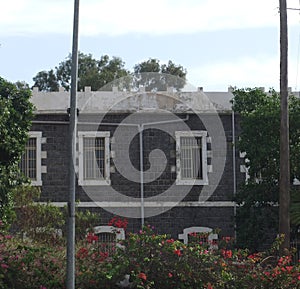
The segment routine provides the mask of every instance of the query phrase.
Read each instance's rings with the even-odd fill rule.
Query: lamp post
[[[76,180],[75,168],[76,158],[76,144],[77,122],[77,102],[76,98],[77,88],[78,64],[78,35],[79,13],[79,0],[74,0],[74,13],[73,32],[72,55],[71,80],[70,105],[70,113],[69,136],[69,187],[68,210],[68,217],[67,224],[68,228],[67,239],[67,281],[66,283],[67,289],[75,289],[75,202]]]

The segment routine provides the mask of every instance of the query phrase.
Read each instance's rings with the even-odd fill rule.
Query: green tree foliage
[[[159,91],[163,91],[167,90],[167,87],[172,87],[178,90],[184,87],[186,81],[186,77],[187,71],[180,65],[175,65],[170,59],[167,64],[160,64],[160,61],[156,59],[151,58],[148,60],[140,63],[134,66],[134,72],[136,79],[136,87],[139,87],[141,85],[145,87],[147,91],[157,90]]]
[[[33,106],[30,101],[31,94],[30,90],[16,85],[9,82],[0,77],[0,148],[0,219],[8,224],[11,221],[12,195],[13,188],[23,181],[20,176],[19,167],[19,162],[23,152],[28,136],[27,134],[31,126],[31,121],[33,117]]]
[[[78,91],[83,90],[85,86],[90,86],[94,92],[100,89],[107,90],[112,90],[112,85],[120,87],[118,89],[128,88],[135,89],[143,85],[147,91],[157,90],[164,91],[169,87],[173,87],[179,90],[185,85],[187,72],[181,65],[177,65],[170,61],[166,64],[160,64],[159,60],[151,58],[134,66],[134,74],[125,69],[125,64],[120,57],[109,58],[108,54],[101,57],[98,61],[90,54],[85,54],[80,52],[78,59]],[[38,87],[40,91],[58,91],[59,87],[64,87],[68,92],[71,82],[71,54],[55,68],[48,71],[39,71],[33,79],[34,85],[32,86]]]
[[[18,229],[18,233],[22,238],[25,236],[30,239],[36,241],[49,244],[55,244],[64,243],[67,229],[66,227],[67,213],[68,215],[67,207],[63,208],[57,207],[51,203],[40,203],[40,189],[29,185],[24,185],[22,186],[18,186],[14,191],[14,201],[16,208],[16,218],[12,226]],[[76,221],[75,236],[77,240],[84,239],[88,230],[100,223],[100,217],[99,213],[93,213],[88,210],[77,210],[75,215]]]
[[[36,76],[33,78],[34,84],[34,86],[39,88],[39,90],[44,91],[58,91],[59,87],[59,83],[55,72],[52,69],[48,71],[42,71],[38,72]]]
[[[80,52],[78,56],[78,91],[83,90],[85,86],[91,86],[92,90],[94,91],[98,90],[110,82],[128,75],[129,73],[124,67],[124,63],[120,57],[113,57],[110,59],[108,55],[101,56],[99,60],[93,58],[91,54],[85,54]],[[36,76],[33,78],[34,84],[33,86],[38,87],[42,91],[57,91],[60,86],[64,87],[67,91],[70,89],[71,81],[71,70],[72,58],[70,54],[64,61],[60,62],[58,66],[51,70],[38,72]]]
[[[233,108],[240,116],[241,133],[238,145],[238,150],[246,153],[246,165],[248,169],[249,178],[246,184],[242,185],[239,190],[237,196],[237,202],[244,205],[238,211],[237,219],[239,243],[252,249],[258,249],[262,242],[266,241],[271,236],[267,236],[268,228],[274,228],[274,233],[277,231],[278,209],[272,205],[278,203],[279,190],[280,160],[280,95],[273,90],[267,93],[255,87],[255,89],[237,89],[234,91]],[[300,179],[300,169],[299,165],[300,153],[300,99],[291,95],[289,101],[290,127],[290,142],[291,184],[295,178]],[[298,203],[293,202],[292,208]],[[296,221],[295,216],[291,221]],[[294,194],[300,194],[296,190]]]

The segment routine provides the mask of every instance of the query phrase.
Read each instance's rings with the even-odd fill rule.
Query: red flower
[[[122,228],[126,229],[128,224],[128,220],[126,218],[122,219],[118,217],[117,218],[116,216],[112,218],[108,223],[109,226],[114,226],[118,228]]]
[[[3,263],[2,262],[1,267],[4,269],[10,268],[9,267],[7,264]]]
[[[169,272],[168,275],[169,278],[172,278],[173,276],[173,274]]]
[[[174,239],[167,239],[166,242],[170,244],[173,243],[174,243]]]
[[[95,243],[93,242],[98,241],[98,236],[97,236],[93,233],[88,233],[87,238],[88,243]]]
[[[222,249],[222,254],[224,258],[232,258],[232,251],[230,250],[226,250]]]
[[[278,261],[278,265],[280,266],[284,266],[290,264],[290,263],[292,260],[291,256],[285,256],[281,257]]]
[[[175,249],[174,252],[176,255],[181,256],[182,255],[180,249]]]
[[[147,279],[147,277],[145,273],[141,272],[138,274],[138,278],[143,279],[141,280],[146,281]]]
[[[207,285],[207,289],[213,289],[213,285],[212,287],[211,283],[208,283]]]
[[[109,257],[109,253],[107,252],[100,252],[99,255],[100,255],[99,262],[103,262],[105,259]]]
[[[293,266],[286,266],[286,270],[290,273],[293,269]]]
[[[87,248],[83,247],[79,249],[77,253],[77,258],[86,258],[88,256],[88,252],[89,253]]]
[[[226,243],[229,243],[231,241],[231,237],[227,236],[226,236],[222,238]]]

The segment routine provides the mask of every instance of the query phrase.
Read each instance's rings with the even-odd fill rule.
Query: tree
[[[238,113],[241,120],[241,133],[238,145],[239,151],[246,152],[246,155],[249,178],[246,184],[239,189],[237,196],[237,202],[244,205],[238,211],[237,221],[238,227],[238,237],[240,243],[253,249],[257,249],[262,241],[271,237],[267,235],[269,228],[277,228],[278,224],[278,207],[274,206],[279,200],[280,155],[280,95],[273,90],[268,93],[263,92],[261,89],[234,89],[233,110]],[[290,160],[291,168],[291,174],[290,183],[292,184],[294,178],[300,179],[300,168],[299,164],[300,152],[300,99],[290,95],[289,103],[290,121],[291,156]]]
[[[113,57],[110,59],[108,55],[101,56],[99,60],[93,58],[91,54],[85,54],[80,52],[78,56],[78,91],[83,90],[85,86],[90,86],[94,92],[107,84],[117,79],[128,75],[129,73],[124,67],[124,63],[120,57]],[[57,91],[60,86],[64,87],[68,92],[70,88],[71,76],[71,65],[72,59],[70,53],[69,56],[63,61],[53,70],[38,72],[36,76],[33,78],[34,86],[38,87],[42,91]]]
[[[175,65],[170,59],[167,64],[160,64],[160,61],[156,59],[151,58],[146,61],[144,61],[134,66],[134,73],[136,78],[136,82],[135,86],[138,87],[141,85],[145,87],[147,91],[155,90],[162,91],[167,90],[167,87],[172,87],[178,90],[184,87],[186,81],[186,77],[187,71],[180,65]]]
[[[33,86],[39,88],[39,90],[44,91],[58,91],[59,87],[59,83],[56,75],[52,68],[51,70],[47,71],[42,71],[38,72],[36,76],[33,78],[34,84]]]
[[[177,65],[171,61],[166,64],[160,64],[159,60],[151,58],[134,66],[134,72],[132,73],[125,69],[125,64],[120,57],[109,58],[108,54],[101,57],[98,61],[90,54],[79,53],[78,62],[78,90],[83,90],[85,86],[90,86],[93,91],[101,89],[107,90],[111,90],[113,85],[117,85],[121,91],[123,88],[130,89],[136,89],[143,85],[147,91],[155,90],[164,91],[169,87],[173,87],[179,91],[185,85],[187,72],[181,65]],[[64,61],[60,62],[58,66],[48,71],[39,71],[33,79],[34,85],[42,91],[58,91],[60,86],[69,91],[71,78],[71,54]]]
[[[12,212],[12,195],[14,187],[24,181],[21,177],[19,169],[19,163],[25,147],[28,136],[28,132],[31,126],[31,121],[33,117],[33,106],[30,101],[31,91],[25,88],[18,88],[16,85],[9,82],[0,77],[0,136],[1,140],[0,145],[0,219],[8,224],[11,220]]]
[[[30,89],[29,84],[24,81],[18,81],[16,82],[15,83],[16,87],[19,89]]]

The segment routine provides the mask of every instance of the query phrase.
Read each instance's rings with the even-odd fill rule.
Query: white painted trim
[[[212,173],[213,171],[213,166],[211,165],[207,165],[207,171],[208,173]]]
[[[218,201],[196,202],[179,202],[181,203],[173,202],[149,202],[145,201],[144,206],[147,207],[155,207],[153,208],[162,207],[166,207],[170,208],[175,207],[232,207],[236,206],[236,203],[231,201]],[[105,207],[109,208],[113,207],[132,208],[138,208],[141,206],[141,202],[119,202],[81,202],[76,205],[78,207],[90,208],[101,207],[105,208]],[[59,207],[63,207],[67,205],[67,202],[51,202],[52,205]],[[39,202],[42,204],[46,204],[47,203]]]
[[[124,240],[125,238],[125,232],[124,228],[119,228],[112,226],[97,226],[93,228],[94,234],[109,233],[114,233],[116,236],[116,241],[120,240]]]
[[[296,178],[294,178],[293,181],[293,185],[294,185],[297,186],[295,185],[299,186],[300,185],[300,181]]]
[[[176,185],[208,185],[208,179],[207,158],[207,131],[202,131],[198,130],[200,131],[176,131],[175,133],[176,145],[176,164],[177,172]],[[200,180],[196,179],[182,179],[181,176],[181,164],[180,155],[181,151],[180,146],[180,138],[183,137],[201,137],[201,141],[202,149],[201,148],[202,156],[202,169],[203,179]]]
[[[47,152],[45,151],[41,151],[41,158],[43,159],[47,159]]]
[[[78,174],[78,184],[82,186],[92,186],[105,185],[109,185],[111,184],[110,177],[110,157],[109,142],[110,132],[108,131],[79,131],[78,134],[79,149],[78,154],[79,163]],[[84,137],[104,137],[105,145],[105,174],[104,179],[98,180],[85,180],[83,177],[83,145],[83,141]]]
[[[42,169],[41,163],[42,155],[41,149],[42,139],[42,132],[40,131],[29,131],[28,136],[29,134],[29,138],[36,138],[36,180],[31,180],[31,185],[36,186],[42,186],[42,177],[41,179]]]
[[[239,155],[240,158],[245,158],[246,156],[246,152],[241,152],[240,150]]]
[[[247,171],[246,165],[240,165],[240,172],[242,173],[246,173]]]
[[[216,240],[218,239],[218,235],[214,233],[213,232],[212,228],[206,227],[190,227],[184,229],[182,234],[178,234],[178,238],[179,240],[183,240],[184,244],[188,244],[188,237],[190,233],[209,233],[208,240],[209,243],[214,240]],[[211,247],[213,248],[214,245],[210,244]]]

